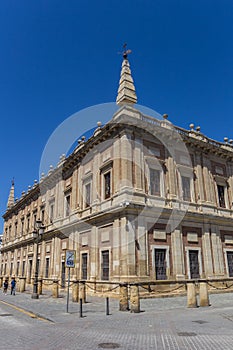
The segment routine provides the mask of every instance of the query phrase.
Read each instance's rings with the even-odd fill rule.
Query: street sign
[[[74,268],[75,266],[75,250],[68,250],[67,249],[66,254],[65,266],[69,268]]]

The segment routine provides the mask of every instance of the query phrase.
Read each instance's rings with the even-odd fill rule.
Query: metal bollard
[[[110,315],[109,310],[109,297],[106,297],[106,315]]]
[[[79,311],[80,317],[81,319],[83,316],[83,301],[81,297],[79,301],[80,302],[80,306],[79,310],[80,312]]]

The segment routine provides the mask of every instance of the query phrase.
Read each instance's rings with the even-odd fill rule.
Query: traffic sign
[[[66,267],[70,268],[74,268],[75,266],[75,250],[67,250],[66,253],[66,258],[65,263]]]

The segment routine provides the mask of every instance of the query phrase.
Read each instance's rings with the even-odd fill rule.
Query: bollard
[[[42,295],[42,280],[43,282],[42,278],[38,278],[38,294],[41,295]]]
[[[20,277],[19,288],[19,290],[21,293],[25,291],[26,283],[26,277]]]
[[[128,297],[128,287],[126,283],[122,283],[121,285],[120,283],[120,292],[119,309],[121,311],[127,311],[129,310]]]
[[[82,298],[82,302],[85,303],[86,303],[86,290],[85,281],[80,281],[79,288],[79,293],[80,301]]]
[[[80,318],[83,317],[83,310],[82,306],[83,302],[82,298],[80,298],[80,308],[79,309],[80,313],[79,311],[80,317]]]
[[[208,287],[206,282],[200,282],[199,285],[199,291],[200,305],[201,307],[210,306],[209,300]]]
[[[109,310],[109,297],[106,297],[106,315],[110,315]]]
[[[187,285],[187,307],[192,308],[196,308],[197,306],[197,300],[196,296],[195,283],[193,282],[188,282]]]
[[[79,296],[79,285],[77,280],[75,280],[74,282],[73,280],[72,291],[72,301],[74,302],[78,302]]]
[[[139,292],[139,288],[138,284],[135,283],[130,285],[130,312],[139,313],[140,311],[140,301]]]
[[[58,298],[59,297],[58,288],[58,280],[53,280],[52,296],[54,298]]]

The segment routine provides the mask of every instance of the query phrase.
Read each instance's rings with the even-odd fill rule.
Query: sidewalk
[[[67,312],[67,292],[61,292],[59,298],[53,298],[50,291],[44,291],[42,295],[39,296],[39,299],[31,299],[31,291],[28,290],[23,293],[16,292],[15,296],[9,293],[5,296],[0,290],[0,300],[21,308],[34,314],[57,323],[63,322],[65,318],[74,316],[79,318],[80,308],[79,303],[75,302],[72,302],[72,297],[71,292],[69,296],[68,313]],[[171,310],[175,310],[180,312],[190,310],[186,307],[187,301],[186,296],[180,296],[176,297],[172,297],[148,299],[140,299],[140,308],[142,312],[150,313],[153,312],[165,312]],[[106,316],[106,298],[95,296],[87,296],[87,303],[83,304],[83,315],[91,314],[92,318],[98,315]],[[223,308],[233,308],[233,293],[228,293],[224,294],[210,294],[210,302],[211,306],[206,308],[196,308],[199,310],[216,310]],[[109,298],[109,306],[111,314],[115,313],[125,313],[119,311],[119,300],[115,298]]]
[[[83,305],[83,317],[79,318],[79,303],[72,303],[70,294],[69,313],[66,312],[66,293],[61,293],[61,297],[54,299],[48,291],[37,299],[31,299],[31,292],[27,291],[13,296],[0,293],[0,300],[33,313],[45,319],[41,321],[39,319],[30,333],[25,326],[17,330],[21,337],[15,337],[15,343],[21,341],[21,348],[18,344],[17,349],[76,350],[93,350],[103,348],[111,348],[118,347],[125,350],[198,350],[233,350],[233,293],[210,295],[211,307],[186,308],[186,297],[181,297],[150,299],[141,299],[141,312],[137,314],[119,311],[119,303],[117,299],[110,298],[110,315],[106,316],[105,298],[87,296],[87,303]],[[16,330],[10,327],[6,330],[8,335]],[[34,341],[37,336],[37,342]]]

